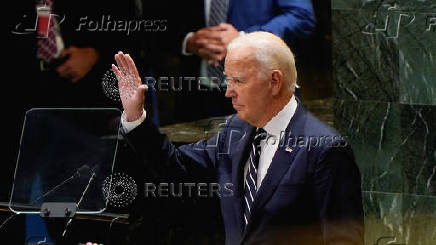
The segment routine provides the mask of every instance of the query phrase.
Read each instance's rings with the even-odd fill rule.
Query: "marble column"
[[[334,127],[344,135],[352,146],[362,174],[362,184],[365,213],[365,244],[436,244],[436,0],[332,0],[333,65],[335,82]]]

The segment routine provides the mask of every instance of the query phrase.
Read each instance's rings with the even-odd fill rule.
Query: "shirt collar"
[[[280,137],[283,131],[284,133],[286,129],[297,108],[297,102],[294,94],[289,101],[280,112],[278,112],[276,116],[275,116],[263,127],[266,132],[270,135],[277,136],[275,137]]]

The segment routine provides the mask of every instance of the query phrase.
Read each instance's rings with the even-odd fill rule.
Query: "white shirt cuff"
[[[195,34],[193,32],[189,32],[185,37],[182,44],[182,54],[188,56],[192,55],[192,53],[187,52],[186,47],[187,42],[188,38],[192,36],[193,35]]]
[[[146,112],[147,111],[143,110],[143,115],[142,113],[141,117],[134,121],[128,122],[126,118],[126,115],[124,111],[123,112],[121,116],[121,123],[123,131],[123,132],[127,134],[128,133],[140,125],[146,118]]]

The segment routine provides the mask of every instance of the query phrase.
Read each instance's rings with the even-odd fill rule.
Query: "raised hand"
[[[112,65],[112,69],[118,81],[118,86],[121,100],[126,116],[127,121],[134,121],[138,119],[142,116],[145,101],[145,97],[144,93],[148,88],[148,86],[142,83],[138,72],[134,62],[129,54],[124,54],[120,51],[114,56],[118,66]]]

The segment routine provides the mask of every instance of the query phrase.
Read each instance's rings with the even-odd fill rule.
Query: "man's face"
[[[225,73],[228,79],[226,97],[230,97],[234,108],[237,112],[237,116],[242,120],[246,121],[253,125],[257,126],[263,119],[270,104],[271,98],[271,88],[269,85],[268,81],[260,80],[258,77],[258,65],[251,48],[242,48],[240,49],[232,49],[227,55],[225,61]]]

